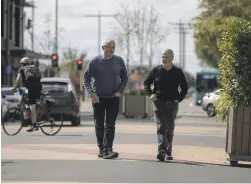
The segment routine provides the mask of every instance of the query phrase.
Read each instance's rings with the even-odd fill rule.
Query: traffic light
[[[58,55],[56,54],[52,54],[51,56],[52,66],[54,67],[58,67]]]
[[[77,62],[77,68],[78,70],[82,70],[82,66],[83,62],[81,59],[78,59]]]

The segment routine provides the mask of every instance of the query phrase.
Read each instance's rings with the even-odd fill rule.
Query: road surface
[[[157,141],[156,136],[156,126],[151,120],[119,119],[117,123],[116,134],[114,145],[114,149],[120,153],[119,159],[113,160],[105,160],[97,158],[97,150],[96,141],[93,124],[92,120],[83,120],[81,127],[63,127],[62,131],[57,135],[52,137],[45,136],[40,132],[26,133],[24,128],[20,134],[13,137],[9,137],[2,132],[2,183],[9,183],[13,182],[26,183],[32,182],[37,183],[44,182],[59,183],[69,182],[88,183],[145,183],[190,182],[251,182],[251,167],[250,163],[243,163],[238,167],[231,167],[226,159],[225,149],[225,125],[219,122],[216,122],[214,118],[192,117],[181,117],[177,119],[176,123],[173,153],[174,160],[162,163],[156,160]]]

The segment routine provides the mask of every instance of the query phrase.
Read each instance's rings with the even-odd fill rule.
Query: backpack
[[[29,66],[25,66],[24,69],[24,76],[26,81],[31,81],[35,80],[40,79],[41,76],[39,71],[38,67],[37,67],[34,65],[27,65]]]

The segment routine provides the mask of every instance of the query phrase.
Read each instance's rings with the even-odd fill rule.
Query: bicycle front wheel
[[[2,123],[2,127],[5,133],[10,136],[13,136],[19,133],[21,130],[23,126],[23,119],[24,121],[23,113],[20,108],[16,107],[11,107],[13,108],[8,109],[4,116],[3,115]]]
[[[61,129],[63,125],[63,116],[64,115],[60,114],[59,115],[55,117],[51,116],[44,118],[43,119],[41,122],[40,126],[39,124],[41,130],[45,135],[49,136],[53,136],[57,134]]]

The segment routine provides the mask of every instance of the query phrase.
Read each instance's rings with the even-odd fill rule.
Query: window
[[[20,20],[21,22],[20,17],[20,8],[21,7],[17,6],[15,8],[15,44],[18,48],[20,45]]]
[[[13,34],[12,36],[13,32],[13,4],[14,3],[10,2],[10,18],[9,22],[10,20],[9,24],[6,24],[10,27],[9,34],[9,38],[11,41]]]
[[[4,31],[5,27],[5,5],[4,0],[1,0],[1,37],[3,37],[4,39],[5,35],[5,29]]]
[[[42,82],[42,93],[53,93],[64,92],[68,92],[68,90],[67,83],[57,82]]]
[[[197,81],[196,83],[197,87],[201,88],[203,90],[214,89],[219,87],[219,82],[217,78],[217,76],[211,76],[209,77],[205,75],[206,76],[201,75],[203,76],[198,76]]]
[[[4,96],[13,96],[17,93],[10,89],[5,89],[1,90],[1,91]]]

